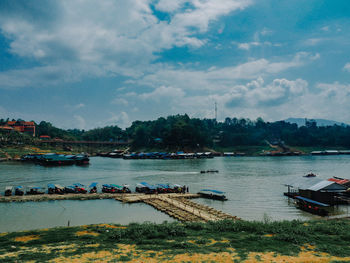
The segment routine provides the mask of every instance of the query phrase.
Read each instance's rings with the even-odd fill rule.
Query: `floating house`
[[[337,203],[337,202],[335,197],[346,191],[347,187],[338,183],[334,181],[325,180],[315,177],[302,177],[297,180],[293,182],[285,185],[288,187],[288,192],[284,195],[295,198],[296,196],[300,196],[311,200],[326,204],[333,205]]]

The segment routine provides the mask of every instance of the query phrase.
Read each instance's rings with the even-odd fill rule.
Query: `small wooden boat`
[[[203,197],[211,199],[219,200],[224,201],[228,200],[227,199],[225,195],[225,192],[220,191],[216,190],[207,189],[203,189],[198,192],[198,194],[199,194]]]
[[[295,196],[295,198],[297,201],[297,207],[300,209],[310,213],[315,214],[322,216],[327,216],[329,213],[329,211],[325,209],[328,207],[330,207],[330,205],[319,202],[303,197],[299,196]]]
[[[5,191],[4,195],[7,196],[11,196],[12,195],[13,187],[14,186],[7,186],[5,187]]]
[[[26,191],[26,194],[29,195],[37,195],[44,194],[45,192],[44,188],[40,187],[29,187],[26,189],[30,189]]]
[[[15,195],[21,196],[24,195],[24,190],[23,186],[18,186],[16,187],[15,188]]]
[[[145,182],[141,182],[140,184],[137,184],[135,191],[140,193],[144,193],[149,194],[155,193],[157,192],[157,188],[156,187]]]
[[[94,182],[90,184],[89,189],[89,193],[97,193],[97,187],[98,183],[96,182]]]
[[[78,193],[83,193],[83,194],[87,193],[86,186],[82,184],[78,183],[74,183],[73,185],[75,188],[75,192]]]
[[[306,175],[302,177],[304,177],[309,178],[316,177],[316,174],[315,174],[311,172]]]

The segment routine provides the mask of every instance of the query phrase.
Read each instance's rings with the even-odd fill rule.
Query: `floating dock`
[[[126,203],[133,203],[142,202],[152,206],[156,209],[167,214],[172,217],[183,222],[200,222],[217,221],[226,219],[233,220],[240,220],[240,218],[227,214],[223,212],[207,206],[193,202],[189,199],[202,197],[198,194],[184,193],[156,194],[142,194],[138,193],[134,194],[121,194],[99,193],[95,193],[93,194],[66,194],[62,195],[54,194],[30,195],[16,196],[0,196],[0,202],[34,202],[60,200],[85,200],[108,199],[114,199]]]
[[[198,198],[201,196],[198,194],[187,194],[167,194],[139,195],[141,194],[122,195],[116,196],[116,200],[128,203],[143,202],[152,206],[156,209],[165,213],[174,218],[184,222],[201,222],[216,221],[228,219],[233,220],[240,220],[240,218],[227,214],[213,208],[193,202],[187,199],[194,198]]]

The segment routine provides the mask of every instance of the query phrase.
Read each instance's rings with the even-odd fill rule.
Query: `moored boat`
[[[26,194],[29,195],[37,195],[44,194],[45,192],[44,188],[40,187],[27,187],[27,189]]]
[[[13,187],[14,186],[6,186],[5,189],[4,195],[7,196],[11,196],[12,195]]]
[[[203,189],[198,192],[201,196],[206,198],[219,200],[226,201],[227,199],[225,195],[225,192],[220,191],[216,190],[208,189]]]
[[[89,193],[97,193],[97,187],[98,183],[96,182],[94,182],[90,184],[89,189]]]
[[[24,195],[24,190],[23,186],[18,186],[16,187],[15,188],[15,195],[21,196]]]

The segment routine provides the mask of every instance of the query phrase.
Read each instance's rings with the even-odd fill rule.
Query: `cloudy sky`
[[[325,118],[349,123],[350,117],[350,6],[348,0],[295,0],[291,1],[267,0],[83,0],[32,1],[0,0],[0,118],[20,118],[37,121],[46,120],[59,127],[88,129],[108,125],[128,126],[133,120],[147,120],[169,115],[188,113],[191,117],[214,118],[214,102],[218,104],[218,121],[228,117],[248,117],[252,119],[259,117],[271,121],[294,117]]]

